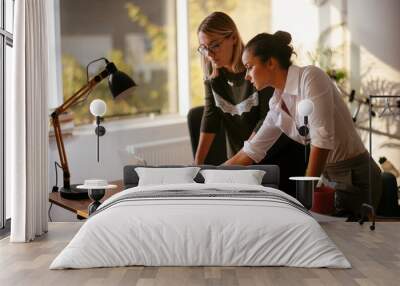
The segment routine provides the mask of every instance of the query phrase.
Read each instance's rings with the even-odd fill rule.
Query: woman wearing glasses
[[[201,124],[201,130],[199,142],[195,158],[195,164],[203,164],[216,134],[222,123],[227,138],[227,157],[230,158],[242,148],[245,141],[252,137],[261,125],[269,109],[268,102],[273,93],[273,89],[269,87],[258,91],[252,86],[251,82],[245,79],[245,68],[241,61],[244,45],[234,21],[226,14],[221,12],[214,12],[205,18],[199,26],[197,31],[199,43],[198,51],[201,57],[205,82],[205,106]],[[281,181],[280,188],[288,193],[293,194],[295,190],[293,183],[288,180],[289,176],[298,175],[303,175],[305,170],[304,153],[303,146],[283,135],[275,144],[267,161],[259,162],[265,164],[279,164],[281,171]]]
[[[362,202],[368,202],[369,180],[369,164],[371,164],[371,179],[372,203],[376,210],[379,203],[381,191],[380,169],[374,161],[370,161],[370,157],[363,144],[356,130],[349,111],[342,99],[339,91],[324,71],[314,66],[300,67],[292,64],[290,59],[293,52],[291,45],[291,36],[288,32],[279,31],[274,34],[262,33],[250,40],[246,46],[242,57],[246,70],[246,79],[250,80],[258,90],[270,86],[275,88],[274,94],[269,103],[270,111],[257,134],[245,144],[243,149],[225,164],[235,164],[248,165],[261,160],[269,153],[269,149],[277,138],[284,133],[299,142],[304,142],[299,126],[303,125],[304,119],[299,113],[298,106],[302,100],[310,100],[314,106],[313,111],[309,116],[309,132],[311,144],[308,167],[306,172],[306,176],[319,176],[323,174],[325,178],[335,183],[336,193],[336,209],[346,214],[359,216]]]

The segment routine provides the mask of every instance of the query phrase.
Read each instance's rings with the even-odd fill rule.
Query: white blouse
[[[289,67],[288,74],[284,90],[282,93],[275,92],[269,102],[270,109],[261,127],[252,139],[244,143],[243,151],[253,160],[257,162],[261,161],[266,155],[268,151],[277,140],[283,132],[292,139],[304,145],[306,139],[298,133],[298,127],[304,125],[304,117],[297,114],[297,105],[301,100],[306,98],[311,100],[314,105],[314,112],[308,117],[310,134],[309,137],[312,145],[324,149],[329,149],[330,151],[328,156],[327,163],[333,163],[352,158],[366,151],[364,146],[356,130],[349,111],[341,97],[340,92],[337,87],[329,78],[324,71],[314,66],[300,67],[293,65]],[[282,100],[287,107],[290,114],[282,109]]]

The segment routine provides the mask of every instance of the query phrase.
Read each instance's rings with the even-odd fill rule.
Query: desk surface
[[[80,217],[84,218],[88,218],[88,207],[92,200],[90,199],[73,200],[62,198],[59,192],[53,192],[49,194],[49,201],[63,208],[76,213]],[[118,180],[111,183],[117,185],[117,188],[108,190],[106,190],[104,197],[100,201],[102,202],[111,196],[123,190],[123,180]]]

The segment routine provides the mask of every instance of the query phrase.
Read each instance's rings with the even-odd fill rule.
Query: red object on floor
[[[314,191],[313,205],[311,209],[311,211],[322,214],[324,214],[328,215],[333,213],[334,211],[334,200],[335,190],[331,188],[324,186],[317,188]]]

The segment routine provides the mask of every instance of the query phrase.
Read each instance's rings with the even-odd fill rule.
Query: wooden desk
[[[88,218],[88,208],[89,204],[94,202],[90,199],[73,200],[62,198],[59,192],[53,192],[49,194],[49,201],[65,209],[73,212],[77,214],[78,218]],[[111,196],[123,190],[124,188],[122,179],[111,183],[117,185],[117,188],[108,190],[106,190],[104,197],[100,201],[102,202]]]

